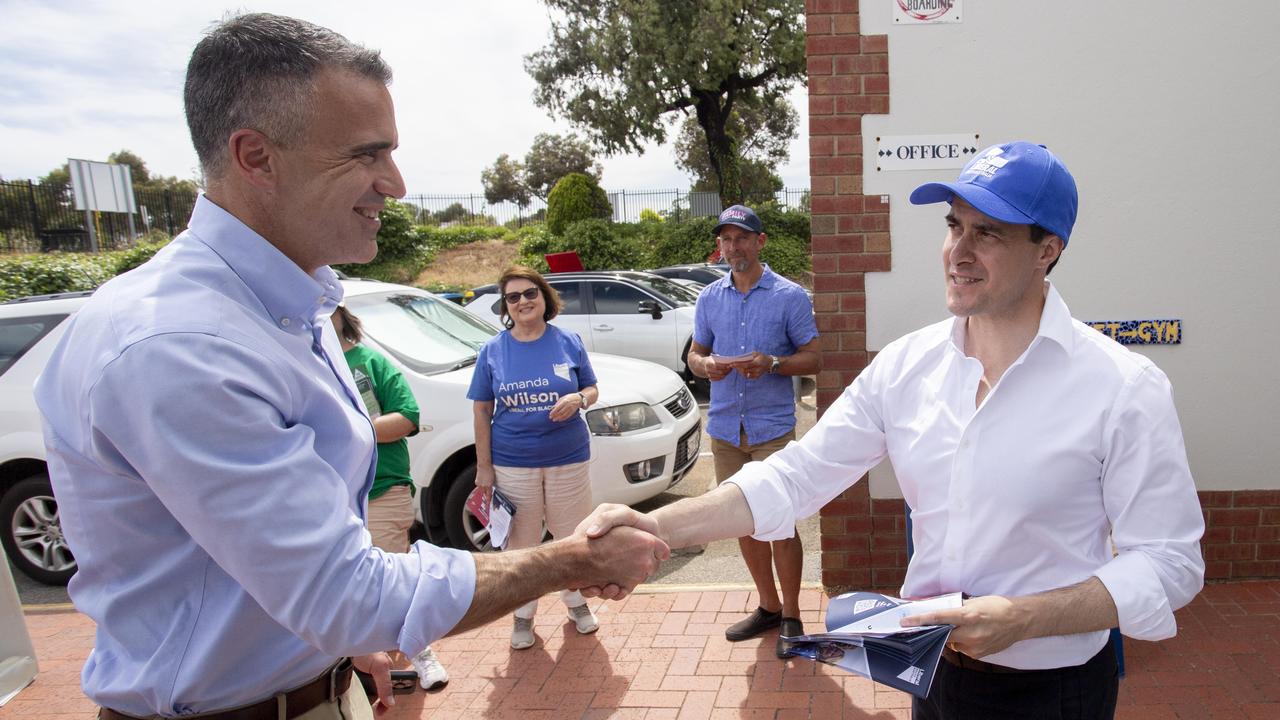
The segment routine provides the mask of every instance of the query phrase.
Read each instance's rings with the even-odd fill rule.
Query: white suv
[[[366,344],[384,353],[403,372],[420,404],[420,432],[409,440],[412,474],[418,489],[420,515],[428,539],[438,544],[469,549],[487,549],[487,533],[465,509],[465,500],[473,486],[475,459],[471,402],[465,398],[479,346],[499,331],[492,324],[477,320],[453,304],[416,288],[361,280],[344,280],[347,306],[363,320]],[[65,327],[62,322],[85,302],[88,292],[27,299],[0,304],[0,540],[15,566],[36,580],[52,584],[65,583],[75,571],[75,561],[61,534],[56,503],[47,476],[40,418],[32,396],[32,385]],[[592,353],[591,360],[599,381],[600,400],[586,415],[592,434],[592,485],[594,501],[633,504],[655,496],[681,480],[697,461],[700,438],[700,415],[692,395],[677,374],[648,362]]]

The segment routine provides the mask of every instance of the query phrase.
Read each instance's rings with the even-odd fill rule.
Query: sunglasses
[[[505,300],[507,304],[515,304],[519,302],[521,298],[528,300],[532,300],[539,296],[539,288],[535,287],[531,287],[521,292],[511,292],[504,295]]]

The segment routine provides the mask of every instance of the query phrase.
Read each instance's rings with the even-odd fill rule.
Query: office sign
[[[908,170],[961,169],[980,149],[978,133],[955,134],[884,136],[876,137],[876,171]]]
[[[961,23],[961,0],[889,0],[893,6],[894,24],[914,24]]]

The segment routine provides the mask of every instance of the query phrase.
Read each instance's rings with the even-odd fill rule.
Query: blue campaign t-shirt
[[[515,339],[508,330],[490,339],[480,350],[467,398],[477,401],[494,401],[491,441],[492,463],[512,467],[551,467],[590,460],[590,434],[582,414],[576,414],[561,423],[550,420],[550,412],[561,396],[598,384],[579,335],[548,324],[545,331],[537,340],[525,342]]]

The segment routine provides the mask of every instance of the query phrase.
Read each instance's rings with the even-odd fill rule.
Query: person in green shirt
[[[413,499],[415,490],[410,472],[410,460],[407,438],[418,432],[419,408],[411,388],[399,370],[382,354],[361,344],[363,337],[360,319],[341,304],[331,318],[356,386],[370,418],[377,441],[377,458],[374,481],[368,497],[367,524],[374,545],[388,552],[405,553],[409,548],[409,531],[415,518]],[[410,660],[424,689],[440,687],[449,681],[447,672],[429,647]]]

